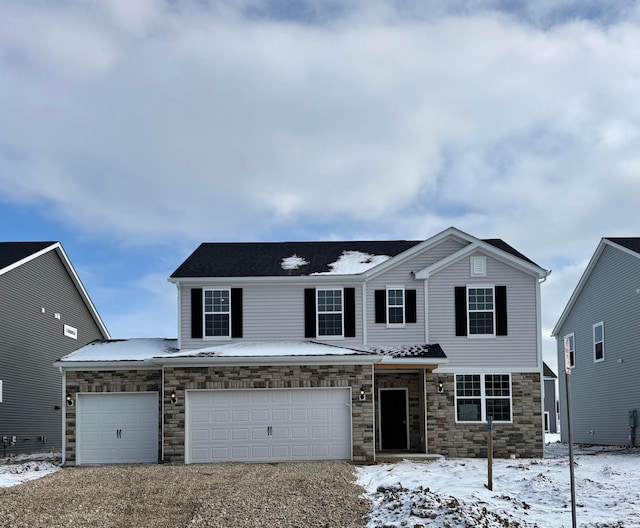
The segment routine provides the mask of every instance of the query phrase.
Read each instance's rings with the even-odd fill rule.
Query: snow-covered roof
[[[178,350],[176,339],[149,338],[137,338],[122,340],[98,340],[84,346],[60,359],[56,364],[62,367],[68,367],[80,364],[97,365],[103,363],[110,365],[129,362],[139,362],[158,365],[183,361],[203,360],[209,362],[227,362],[234,359],[254,364],[279,362],[286,358],[297,358],[297,361],[348,362],[375,362],[385,359],[407,358],[429,360],[442,363],[447,361],[446,356],[439,345],[389,345],[382,347],[348,346],[310,341],[288,342],[238,342],[222,344],[214,344],[203,348]]]
[[[391,257],[387,255],[373,255],[359,251],[343,251],[336,261],[328,264],[330,271],[318,272],[312,274],[314,275],[341,274],[357,274],[362,273],[386,261]]]
[[[147,338],[132,338],[134,339],[112,340],[96,340],[61,358],[59,362],[89,362],[93,361],[97,362],[126,361],[142,361],[157,357],[163,357],[178,351],[177,344],[177,339]]]

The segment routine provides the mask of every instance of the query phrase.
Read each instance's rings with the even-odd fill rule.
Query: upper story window
[[[455,306],[455,331],[457,336],[487,337],[504,336],[508,335],[507,314],[507,286],[482,285],[456,286],[454,290]]]
[[[190,335],[192,339],[215,338],[243,338],[243,288],[221,288],[191,288],[190,293],[191,301],[190,306],[191,310],[191,331]]]
[[[230,337],[231,317],[231,293],[229,289],[220,289],[216,290],[204,290],[204,337]]]
[[[456,422],[486,422],[490,416],[494,422],[511,422],[511,379],[509,374],[465,374],[456,376]]]
[[[574,369],[575,365],[575,337],[574,332],[570,334],[566,335],[564,340],[567,343],[569,352],[569,367]]]
[[[404,325],[405,321],[405,293],[404,288],[397,287],[390,287],[386,289],[387,301],[387,325]]]
[[[594,362],[604,361],[604,322],[600,322],[593,325],[593,340]]]
[[[469,335],[495,335],[494,320],[495,322],[494,311],[494,291],[493,287],[468,287],[468,321],[469,326],[468,331]]]
[[[319,337],[343,337],[344,333],[343,320],[343,289],[317,289],[317,328]]]
[[[321,288],[304,288],[304,337],[309,338],[336,339],[356,337],[356,301],[355,288],[351,287],[338,288],[334,287],[325,287]]]

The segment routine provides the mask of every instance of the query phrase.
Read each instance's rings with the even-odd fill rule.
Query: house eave
[[[160,370],[160,366],[148,359],[143,360],[127,360],[105,361],[96,360],[90,361],[56,361],[53,365],[63,371],[84,371],[129,370]]]
[[[178,366],[191,367],[232,366],[282,366],[305,365],[370,365],[378,362],[382,358],[372,355],[357,355],[331,355],[321,356],[317,355],[299,356],[273,356],[269,357],[259,356],[189,356],[153,358],[149,360],[160,366],[180,367]]]

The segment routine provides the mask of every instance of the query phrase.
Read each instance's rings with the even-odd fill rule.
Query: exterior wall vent
[[[470,260],[470,273],[471,277],[486,277],[487,270],[486,269],[486,256],[473,256]]]
[[[76,328],[65,324],[64,327],[64,334],[65,336],[73,339],[77,339],[78,337],[78,332]]]

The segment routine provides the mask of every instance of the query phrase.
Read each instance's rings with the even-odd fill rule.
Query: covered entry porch
[[[397,350],[393,358],[376,364],[374,368],[374,380],[373,395],[374,399],[376,460],[394,456],[406,458],[410,455],[425,459],[425,455],[440,456],[436,453],[430,453],[428,446],[429,409],[430,395],[433,400],[437,394],[442,395],[443,388],[433,372],[441,364],[446,362],[446,357],[437,344],[420,348],[421,356],[398,357]]]

